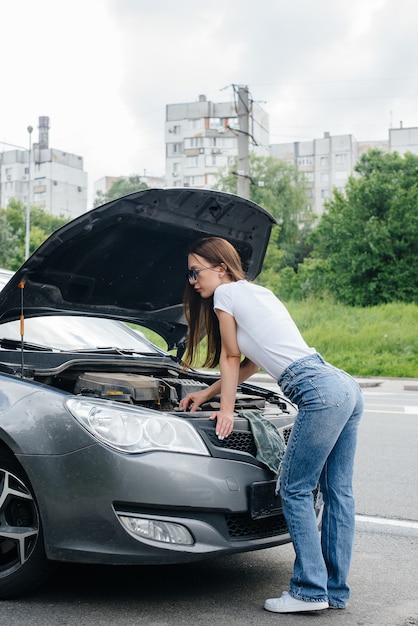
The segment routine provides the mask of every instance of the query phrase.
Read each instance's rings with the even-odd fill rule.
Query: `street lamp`
[[[29,141],[28,164],[28,195],[26,211],[26,223],[25,246],[25,260],[29,257],[30,241],[30,221],[31,199],[31,155],[32,149],[31,134],[33,130],[33,127],[29,125],[27,129],[29,136]]]

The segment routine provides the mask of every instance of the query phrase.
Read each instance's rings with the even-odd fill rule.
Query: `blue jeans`
[[[280,470],[280,492],[283,509],[296,555],[293,576],[290,583],[290,594],[296,598],[307,601],[328,601],[333,607],[344,608],[350,592],[347,580],[351,559],[354,537],[355,515],[352,481],[358,427],[363,408],[362,394],[357,382],[346,373],[325,362],[319,354],[313,354],[295,362],[285,370],[278,382],[284,394],[298,406],[298,412]],[[319,482],[324,500],[324,508],[321,534],[319,534],[313,504],[313,491]]]

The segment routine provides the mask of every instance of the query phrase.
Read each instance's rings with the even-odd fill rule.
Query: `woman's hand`
[[[217,420],[216,427],[216,434],[220,440],[222,440],[230,435],[233,429],[234,421],[234,415],[225,411],[220,410],[216,412],[211,415],[210,420]]]
[[[179,404],[179,408],[186,411],[188,410],[192,411],[196,411],[201,404],[207,400],[207,395],[206,390],[199,390],[201,391],[192,392],[188,394],[180,400]]]

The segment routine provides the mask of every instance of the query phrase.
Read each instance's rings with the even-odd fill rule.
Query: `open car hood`
[[[218,236],[228,239],[239,251],[248,279],[253,279],[260,273],[274,218],[255,203],[235,195],[210,190],[173,188],[143,190],[118,199],[85,213],[54,232],[32,255],[16,273],[1,292],[0,307],[0,323],[18,319],[23,311],[25,317],[53,315],[84,315],[117,319],[147,327],[164,337],[170,350],[184,342],[187,329],[182,312],[182,304],[187,266],[187,251],[193,241],[204,236]]]

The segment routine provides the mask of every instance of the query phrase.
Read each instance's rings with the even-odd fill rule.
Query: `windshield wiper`
[[[136,350],[132,348],[121,348],[109,346],[109,347],[102,346],[98,347],[92,346],[91,348],[75,349],[71,350],[71,352],[78,353],[84,353],[99,352],[105,354],[111,354],[130,355],[134,354],[147,355],[154,355],[159,353],[151,352],[144,352]]]
[[[23,348],[27,350],[38,351],[52,351],[53,349],[49,347],[31,343],[26,341],[16,340],[6,338],[2,338],[0,341],[0,347],[7,350],[14,350]]]

